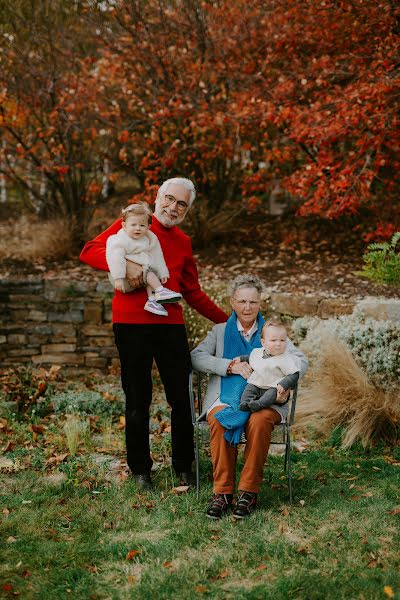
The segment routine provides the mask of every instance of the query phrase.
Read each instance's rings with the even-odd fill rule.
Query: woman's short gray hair
[[[264,285],[260,279],[256,275],[250,274],[243,274],[235,277],[230,284],[228,289],[230,297],[233,297],[238,289],[247,288],[254,288],[261,295],[264,290]]]
[[[174,177],[176,178],[171,178],[163,182],[160,187],[157,193],[157,199],[164,194],[165,194],[170,184],[180,185],[186,189],[190,194],[189,203],[189,207],[191,207],[195,199],[196,195],[196,190],[193,182],[189,179],[181,177]]]

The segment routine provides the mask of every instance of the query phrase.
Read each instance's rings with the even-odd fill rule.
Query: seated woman
[[[250,275],[240,275],[235,278],[231,285],[230,301],[233,311],[228,321],[214,326],[205,339],[191,352],[193,369],[210,374],[203,412],[199,419],[207,418],[210,428],[210,439],[214,484],[214,496],[207,509],[207,517],[218,520],[232,507],[237,455],[237,447],[243,430],[247,439],[244,456],[244,463],[239,482],[239,493],[236,505],[233,510],[233,517],[240,520],[252,513],[256,506],[258,493],[263,476],[263,470],[274,426],[288,415],[288,392],[278,385],[276,402],[271,406],[253,413],[239,411],[239,404],[241,395],[252,370],[248,362],[240,362],[240,356],[249,354],[255,348],[261,347],[261,331],[264,321],[260,311],[261,295],[263,285],[257,276]],[[308,365],[307,358],[287,339],[287,350],[295,356],[300,364],[300,378],[304,375]]]

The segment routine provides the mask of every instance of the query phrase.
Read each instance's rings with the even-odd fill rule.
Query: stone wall
[[[4,367],[27,363],[44,366],[58,364],[70,367],[106,368],[118,362],[111,324],[111,303],[113,292],[107,280],[97,281],[77,281],[61,279],[31,279],[27,280],[4,280],[0,282],[0,366]],[[325,318],[352,313],[355,307],[360,307],[365,315],[377,319],[388,319],[400,321],[400,300],[391,299],[367,298],[363,300],[336,298],[326,298],[315,295],[280,293],[273,292],[267,300],[272,313],[296,317],[314,315]]]
[[[26,363],[37,365],[46,365],[61,364],[67,366],[105,368],[117,360],[117,353],[114,343],[111,321],[111,309],[112,289],[108,281],[70,281],[63,279],[33,279],[29,280],[4,280],[0,282],[0,363],[2,367]]]

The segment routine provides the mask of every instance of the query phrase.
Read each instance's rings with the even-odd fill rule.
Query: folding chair
[[[189,389],[191,412],[195,435],[196,484],[197,496],[199,496],[200,486],[200,428],[203,423],[199,423],[199,417],[202,412],[203,398],[205,394],[207,379],[207,375],[201,373],[197,371],[192,370],[189,376]],[[292,391],[289,400],[289,410],[287,418],[282,422],[276,425],[271,438],[271,444],[280,445],[285,445],[285,453],[284,468],[287,478],[290,505],[293,501],[292,475],[291,466],[291,427],[294,421],[298,388],[297,383],[295,387]],[[245,442],[245,438],[241,440]]]

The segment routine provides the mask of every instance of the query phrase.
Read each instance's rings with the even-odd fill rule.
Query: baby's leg
[[[267,408],[271,406],[275,403],[277,395],[277,389],[272,387],[265,390],[261,390],[262,394],[258,397],[257,401],[254,402],[249,405],[249,409],[252,413],[260,410],[264,408]]]
[[[149,270],[146,274],[147,291],[150,288],[152,291],[157,289],[158,288],[162,287],[162,284],[160,280],[154,272]]]
[[[252,411],[251,407],[258,399],[263,390],[252,384],[247,384],[243,391],[240,402],[239,409],[242,411]]]

